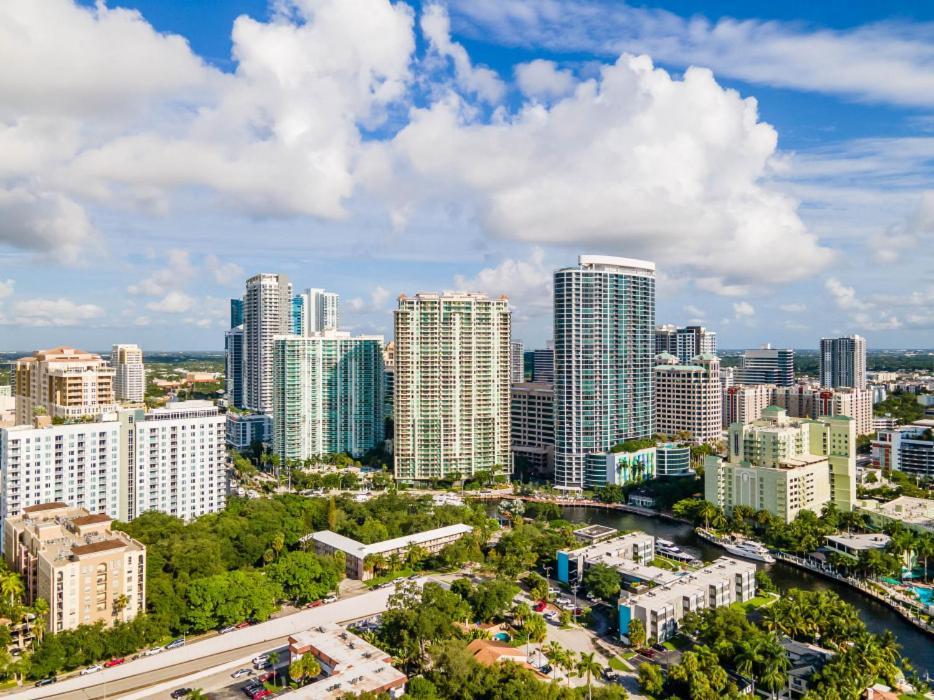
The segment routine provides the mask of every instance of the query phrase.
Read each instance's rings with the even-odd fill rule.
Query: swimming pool
[[[504,642],[508,642],[511,638],[509,634],[505,632],[501,632],[494,635],[493,638],[494,640]]]
[[[915,586],[912,589],[919,599],[924,605],[930,605],[934,604],[934,588]]]

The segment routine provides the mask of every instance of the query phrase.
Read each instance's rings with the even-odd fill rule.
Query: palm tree
[[[749,640],[741,641],[739,645],[739,649],[734,659],[737,671],[744,676],[753,680],[753,696],[755,696],[755,691],[756,671],[761,661],[760,649],[761,645],[760,640],[757,636]]]
[[[564,653],[563,647],[555,641],[552,641],[542,647],[541,651],[548,660],[552,667],[553,679],[554,681],[556,678],[556,672],[559,664],[559,660]]]
[[[599,674],[602,669],[602,665],[595,660],[595,653],[581,653],[580,658],[576,665],[576,672],[581,677],[586,677],[588,692],[588,699],[592,700],[592,678],[594,674]]]
[[[33,623],[33,632],[36,645],[41,644],[42,640],[48,620],[49,606],[48,602],[43,598],[37,598],[33,604],[32,611],[35,616]]]
[[[573,671],[576,665],[576,653],[570,650],[562,649],[558,662],[566,674],[566,680],[568,687],[570,684],[570,679],[573,674]]]
[[[9,597],[9,605],[11,610],[13,609],[16,601],[21,598],[25,591],[21,577],[17,574],[11,571],[7,571],[0,574],[0,593],[6,597]]]

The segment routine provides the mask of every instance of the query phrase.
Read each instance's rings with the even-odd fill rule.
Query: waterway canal
[[[781,562],[769,565],[761,564],[765,568],[776,585],[784,589],[795,587],[812,590],[832,590],[858,610],[861,618],[872,632],[880,633],[887,629],[893,632],[902,646],[902,652],[922,676],[926,672],[934,676],[934,640],[884,605],[837,581],[815,575]],[[624,512],[582,507],[565,507],[563,511],[567,519],[573,522],[602,524],[623,530],[641,530],[658,537],[670,540],[700,556],[705,560],[710,560],[727,553],[723,550],[697,537],[691,526],[659,518],[647,517]]]

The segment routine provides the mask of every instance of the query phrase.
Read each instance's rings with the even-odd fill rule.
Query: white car
[[[247,668],[241,668],[232,673],[231,678],[238,679],[244,676],[252,674],[252,670]]]
[[[331,595],[324,598],[323,601],[324,604],[335,603],[338,599],[335,595]]]
[[[260,655],[252,659],[252,663],[255,665],[260,665],[265,664],[268,660],[270,656],[263,654],[265,655]]]
[[[161,647],[157,647],[144,651],[142,655],[145,656],[152,656],[163,652],[165,648]]]
[[[88,667],[80,671],[81,676],[87,675],[98,672],[102,670],[102,665],[93,665],[95,666]]]
[[[219,631],[220,634],[224,634],[235,631],[238,628],[235,626],[229,626],[224,628]]]

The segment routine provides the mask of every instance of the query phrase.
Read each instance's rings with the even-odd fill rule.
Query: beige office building
[[[37,408],[53,418],[74,419],[90,416],[97,418],[102,414],[116,411],[116,402],[113,388],[115,372],[99,355],[85,352],[68,347],[60,347],[52,349],[36,351],[33,356],[19,359],[15,364],[15,376],[16,420],[18,424],[31,423]]]
[[[146,596],[145,546],[124,533],[111,530],[112,518],[105,514],[96,514],[58,502],[29,506],[19,515],[6,518],[3,525],[3,554],[8,567],[23,577],[27,603],[31,604],[39,597],[49,602],[48,630],[55,633],[100,622],[110,626],[119,621],[127,622],[144,612]]]
[[[873,417],[873,390],[843,387],[833,388],[822,388],[816,385],[796,385],[789,387],[776,387],[773,392],[772,404],[785,409],[790,417],[809,418],[818,418],[822,416],[848,416],[855,421],[857,435],[865,435],[874,432]]]
[[[524,460],[528,467],[543,475],[554,476],[554,393],[553,384],[542,382],[524,382],[513,384],[511,391],[511,441],[513,454],[516,459]]]
[[[731,384],[723,387],[722,427],[727,428],[734,423],[749,424],[760,419],[764,410],[771,405],[773,392],[776,386],[770,384],[748,385]]]
[[[136,344],[116,344],[112,346],[111,365],[115,369],[114,392],[116,400],[120,402],[137,403],[143,403],[145,391],[145,375],[142,350]]]
[[[749,425],[735,423],[729,428],[728,460],[712,455],[705,459],[705,498],[728,512],[736,505],[745,505],[757,510],[766,510],[788,522],[804,509],[818,513],[826,503],[833,502],[842,511],[850,511],[855,505],[855,452],[856,434],[854,421],[848,417],[823,417],[817,420],[790,419],[783,409],[772,406],[763,412],[762,419]]]
[[[661,353],[655,357],[654,378],[654,428],[656,433],[673,436],[680,432],[688,432],[695,444],[714,443],[721,439],[722,432],[722,394],[720,380],[720,363],[718,358],[711,354],[696,355],[687,364],[683,364],[674,356],[668,353]]]
[[[498,468],[508,474],[512,471],[510,443],[511,364],[510,360],[511,316],[507,298],[492,299],[483,294],[445,292],[400,296],[395,314],[394,433],[394,462],[396,478],[407,481],[469,477],[478,471]]]

